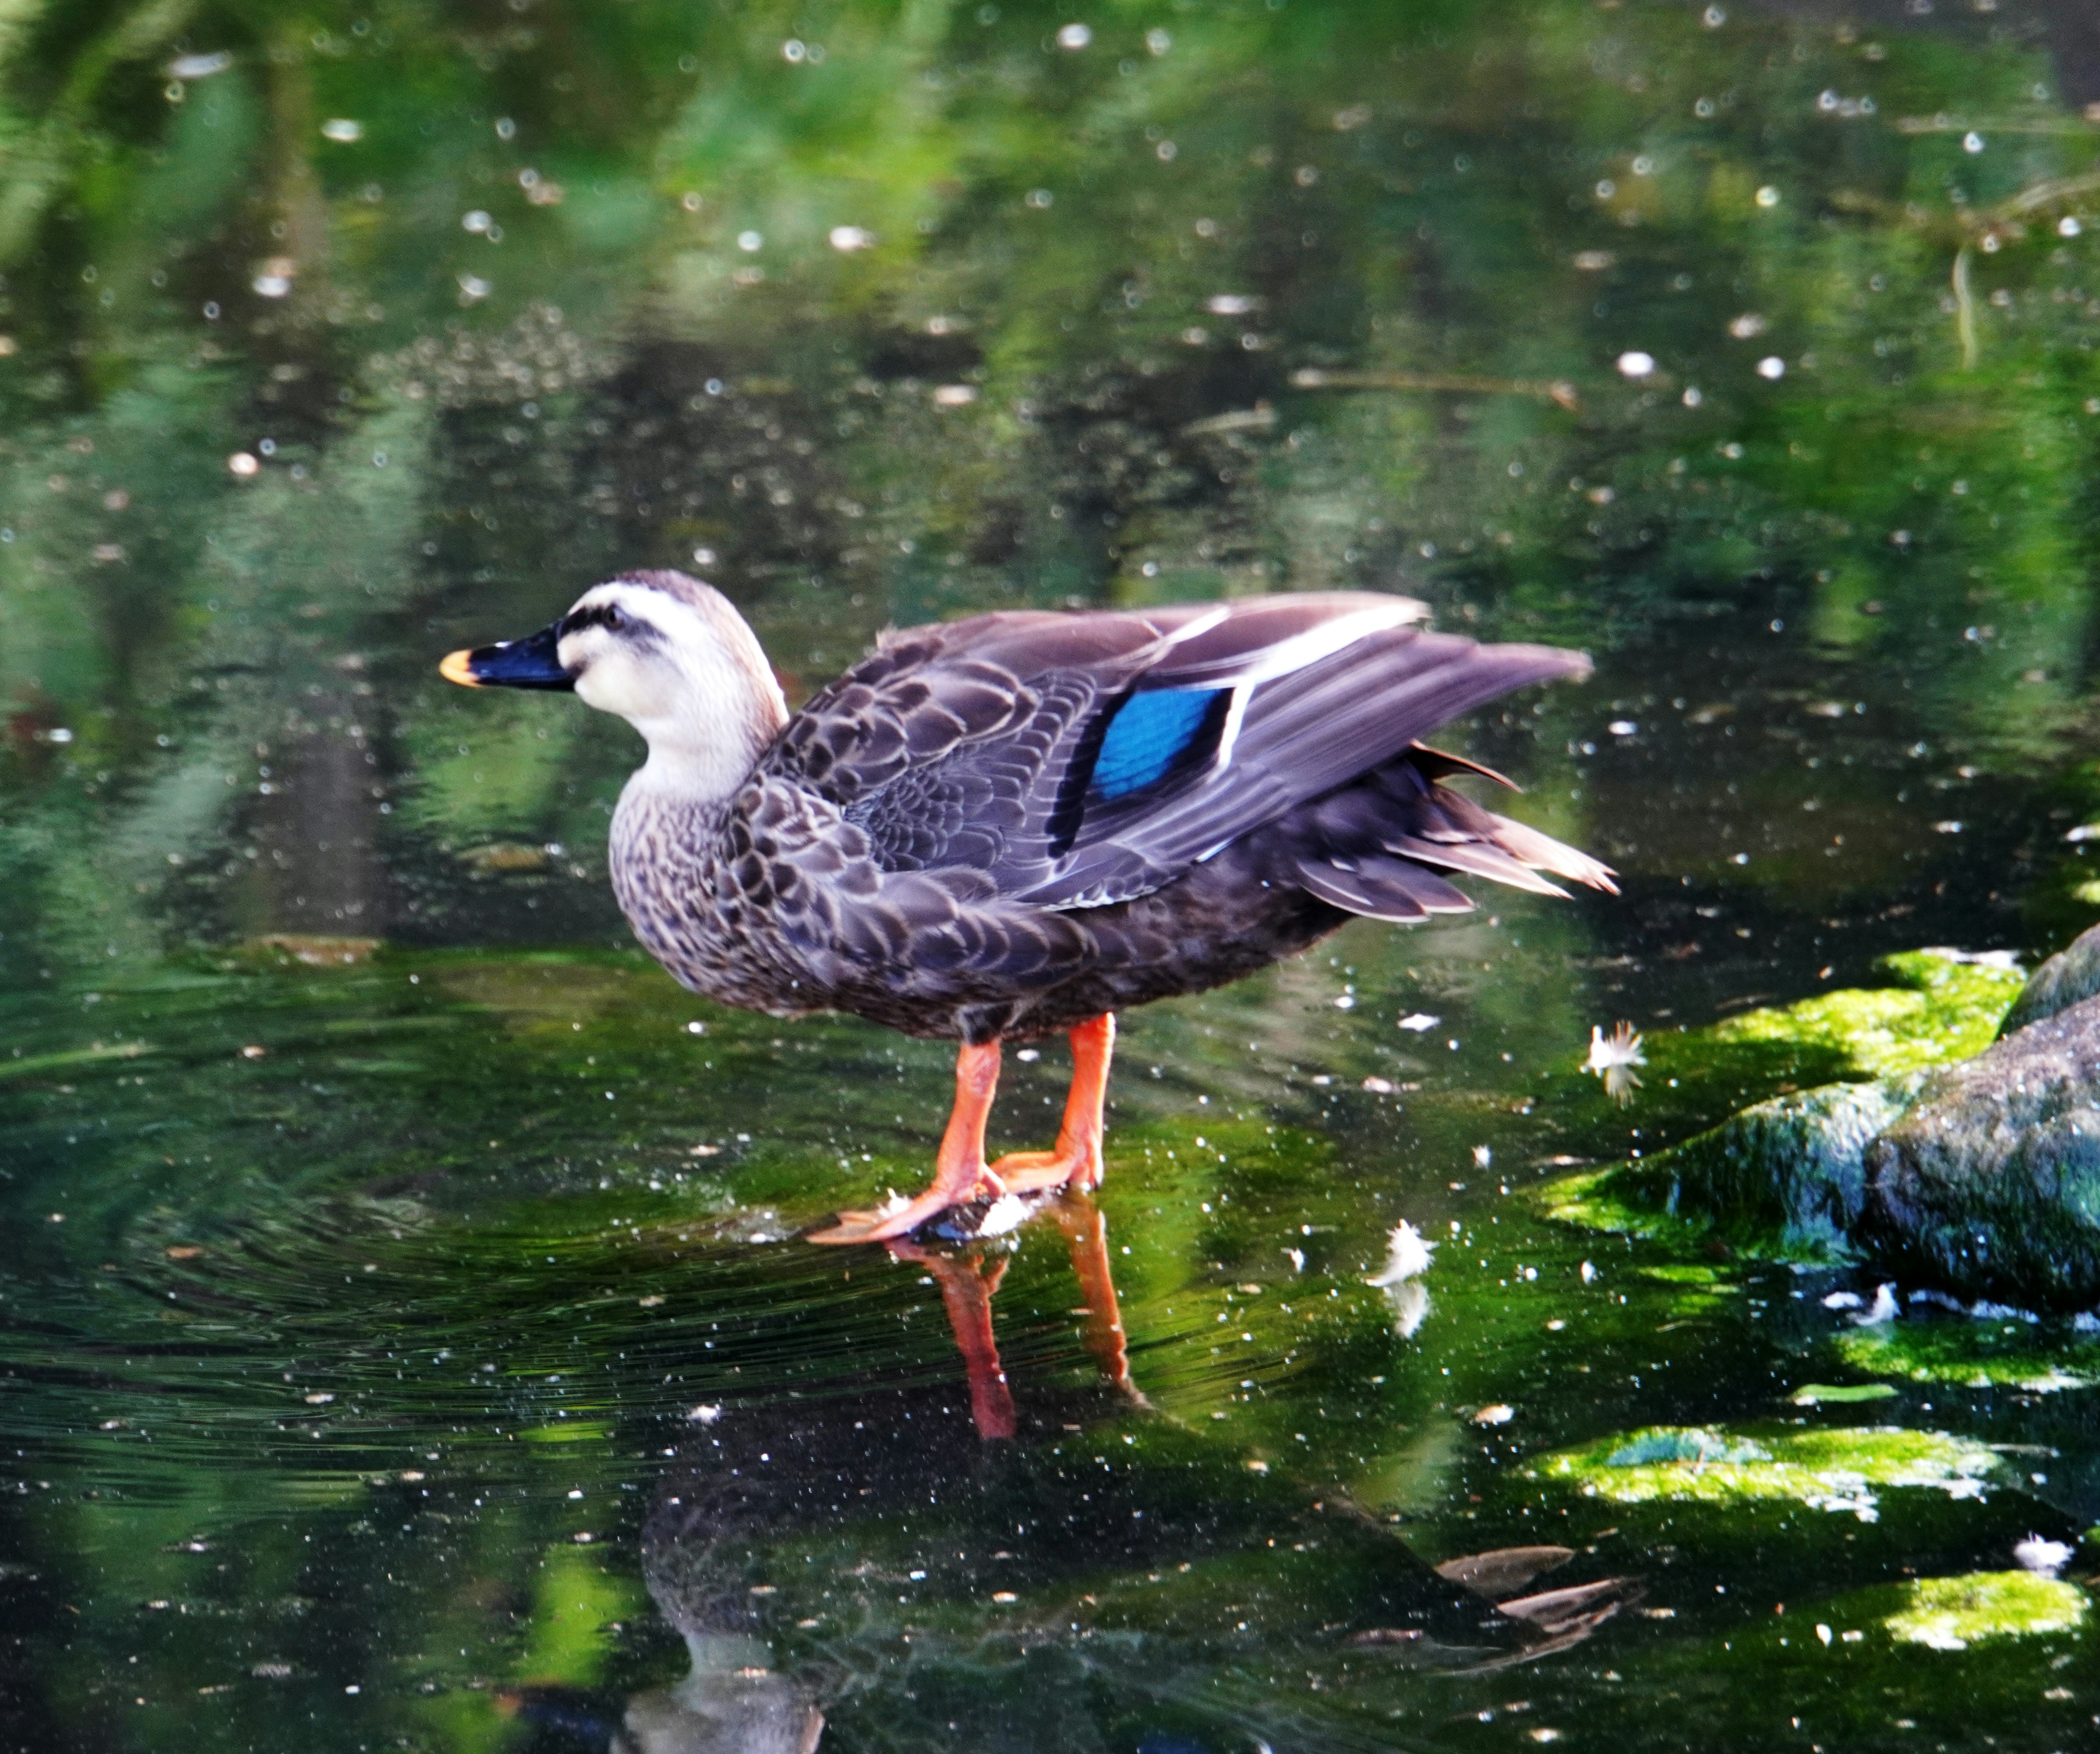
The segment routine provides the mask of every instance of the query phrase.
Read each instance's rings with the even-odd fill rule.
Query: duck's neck
[[[788,713],[780,690],[769,671],[739,668],[741,673],[720,677],[717,686],[694,691],[673,713],[632,721],[649,743],[648,759],[630,778],[624,794],[664,806],[704,810],[722,805],[742,787],[786,723]]]

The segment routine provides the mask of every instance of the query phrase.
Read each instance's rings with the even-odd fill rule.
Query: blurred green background
[[[1732,1583],[1799,1602],[1998,1556],[2015,1521],[2072,1533],[2100,1515],[2100,1468],[2080,1400],[1925,1386],[1886,1417],[2059,1452],[2003,1509],[1760,1533],[1715,1513],[1639,1536],[1682,1621],[1628,1623],[1509,1717],[1512,1686],[1330,1665],[1339,1578],[1270,1553],[1300,1502],[1202,1523],[1248,1430],[1312,1501],[1337,1483],[1435,1558],[1536,1532],[1509,1483],[1527,1449],[1661,1421],[1769,1417],[1830,1335],[1749,1317],[1788,1291],[1577,1274],[1601,1246],[1517,1216],[1499,1186],[1678,1137],[1789,1077],[1685,1047],[1623,1115],[1575,1072],[1593,1024],[1665,1031],[1851,982],[1897,947],[2048,950],[2100,918],[2092,663],[2100,374],[2100,26],[2080,0],[1099,0],[1085,7],[568,0],[375,6],[0,1],[0,1713],[20,1747],[607,1746],[624,1694],[679,1672],[673,1589],[639,1531],[693,1406],[956,1380],[937,1299],[916,1278],[780,1241],[833,1205],[919,1180],[945,1092],[940,1053],[851,1024],[739,1019],[686,998],[633,953],[604,882],[606,818],[637,748],[627,729],[562,701],[466,694],[434,675],[448,648],[532,631],[615,570],[678,566],[730,593],[800,694],[894,625],[997,605],[1079,606],[1341,587],[1419,596],[1447,629],[1585,646],[1599,672],[1451,733],[1529,788],[1510,809],[1612,862],[1624,899],[1507,899],[1415,934],[1363,927],[1259,983],[1132,1019],[1106,1197],[1150,1421],[1128,1426],[1155,1515],[1194,1518],[1189,1618],[1083,1646],[1096,1579],[1031,1599],[1039,1657],[993,1659],[975,1546],[935,1657],[885,1620],[769,1622],[781,1664],[827,1677],[832,1747],[933,1746],[952,1721],[990,1745],[1115,1749],[1529,1745],[1531,1729],[1763,1749],[1803,1731],[1904,1747],[1900,1717],[1959,1745],[1993,1699],[2001,1746],[2067,1747],[2090,1728],[2046,1650],[1810,1677],[1769,1640],[1735,1669]],[[1017,1391],[1073,1395],[1088,1375],[1061,1244],[1025,1242],[999,1310]],[[1418,1339],[1361,1282],[1400,1215],[1452,1240]],[[606,1690],[574,1730],[496,1701],[531,1679]],[[1026,1144],[1057,1091],[1056,1056],[1012,1068],[1004,1128]],[[1045,1463],[1035,1489],[1073,1512],[1086,1477]],[[1509,1300],[1550,1282],[1566,1333]],[[1466,1411],[1508,1400],[1522,1418],[1484,1438]]]

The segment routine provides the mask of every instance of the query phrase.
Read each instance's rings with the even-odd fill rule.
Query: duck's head
[[[708,797],[725,796],[743,779],[787,719],[785,702],[757,639],[727,598],[711,587],[673,571],[625,573],[587,592],[554,624],[528,637],[450,653],[439,666],[443,676],[461,685],[572,691],[588,704],[626,718],[648,741],[651,782]]]

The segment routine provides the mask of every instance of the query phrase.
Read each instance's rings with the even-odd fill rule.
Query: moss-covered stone
[[[1705,1031],[1718,1049],[1736,1043],[1780,1042],[1826,1047],[1843,1055],[1860,1078],[1894,1077],[1974,1055],[1991,1044],[2001,1019],[2021,993],[2024,981],[2018,971],[1993,962],[1967,961],[1943,950],[1923,950],[1888,956],[1878,965],[1896,983],[1890,988],[1842,989],[1781,1007],[1749,1011]]]
[[[1750,1438],[1699,1427],[1651,1427],[1554,1454],[1537,1465],[1539,1477],[1577,1484],[1585,1492],[1619,1502],[1687,1501],[1722,1504],[1745,1500],[1793,1499],[1815,1508],[1849,1510],[1870,1521],[1876,1513],[1873,1488],[1928,1486],[1965,1496],[1979,1495],[2002,1465],[1988,1448],[1952,1435],[1893,1427],[1780,1430]]]
[[[2066,950],[2046,959],[2026,981],[2001,1022],[1998,1033],[2001,1038],[2100,994],[2100,925],[2085,930]]]
[[[1975,1387],[2011,1386],[2040,1394],[2100,1383],[2100,1340],[2064,1333],[2058,1326],[1962,1319],[1899,1321],[1844,1329],[1830,1342],[1840,1358],[1859,1371],[1916,1382]]]
[[[2100,998],[2086,999],[1996,1042],[1984,1053],[1933,1074],[1909,1108],[1873,1139],[1864,1157],[1869,1190],[1853,1235],[1860,1244],[1916,1282],[1941,1285],[1970,1296],[2070,1311],[2100,1300]]]
[[[1899,1391],[1890,1384],[1881,1382],[1846,1385],[1805,1384],[1787,1398],[1793,1404],[1807,1406],[1860,1403],[1894,1398]]]
[[[1905,1115],[1930,1069],[1988,1047],[1997,1019],[2021,985],[2018,971],[1930,950],[1887,957],[1881,966],[1898,984],[1887,989],[1840,990],[1782,1007],[1752,1011],[1695,1034],[1701,1052],[1722,1064],[1749,1049],[1785,1045],[1816,1053],[1851,1081],[1772,1096],[1665,1152],[1555,1185],[1542,1197],[1547,1214],[1568,1223],[1661,1240],[1715,1228],[1736,1247],[1770,1258],[1836,1263],[1859,1258],[1855,1232],[1866,1200],[1865,1151],[1870,1142]]]
[[[2021,1570],[1913,1580],[1901,1586],[1902,1604],[1882,1618],[1882,1624],[1898,1640],[1942,1650],[1961,1650],[1981,1642],[2067,1631],[2083,1626],[2089,1607],[2085,1590],[2071,1582]]]

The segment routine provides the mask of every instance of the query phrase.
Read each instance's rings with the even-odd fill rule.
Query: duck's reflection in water
[[[1516,1594],[1541,1571],[1573,1556],[1561,1548],[1516,1549],[1432,1568],[1355,1506],[1250,1470],[1235,1448],[1154,1412],[1132,1382],[1101,1211],[1084,1195],[1066,1194],[1046,1206],[1070,1249],[1097,1379],[1083,1388],[1031,1385],[1018,1399],[999,1362],[991,1308],[1008,1258],[981,1244],[896,1241],[889,1249],[935,1280],[966,1368],[968,1406],[951,1386],[895,1386],[726,1409],[698,1430],[663,1478],[642,1531],[646,1587],[691,1657],[686,1677],[597,1713],[562,1690],[530,1690],[523,1713],[571,1746],[567,1731],[615,1754],[810,1754],[846,1699],[880,1746],[959,1730],[996,1748],[1092,1747],[1101,1739],[1092,1709],[1115,1695],[1112,1715],[1157,1722],[1168,1747],[1255,1746],[1261,1710],[1218,1712],[1203,1696],[1213,1678],[1246,1659],[1475,1668],[1526,1660],[1578,1642],[1638,1592],[1621,1578],[1527,1597]]]

